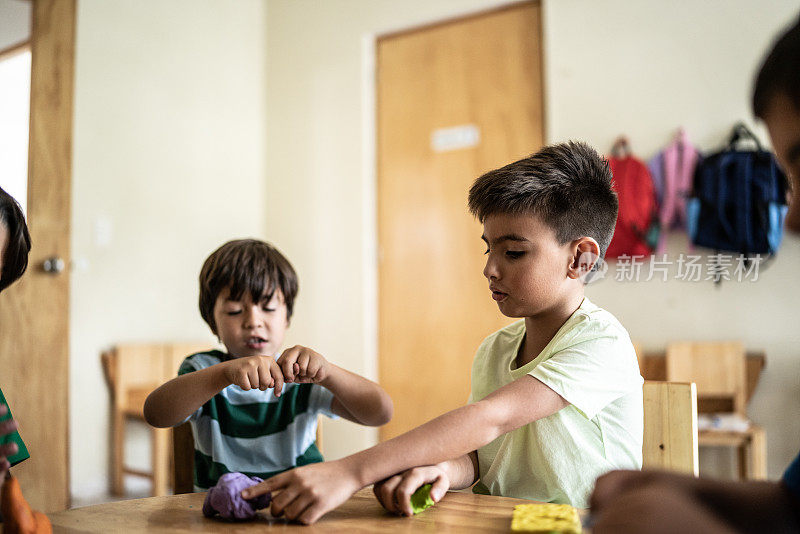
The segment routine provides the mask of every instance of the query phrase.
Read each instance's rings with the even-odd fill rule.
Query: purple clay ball
[[[246,520],[251,519],[256,515],[256,511],[267,507],[271,500],[271,494],[265,494],[246,501],[240,494],[244,490],[263,481],[257,477],[250,477],[242,473],[235,472],[225,474],[219,478],[217,485],[209,489],[203,505],[202,511],[205,517],[212,517],[218,514],[224,519],[235,520]]]

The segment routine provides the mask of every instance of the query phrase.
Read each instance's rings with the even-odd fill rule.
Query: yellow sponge
[[[522,504],[515,506],[512,518],[511,530],[515,532],[580,534],[582,529],[577,510],[572,506],[564,504]]]

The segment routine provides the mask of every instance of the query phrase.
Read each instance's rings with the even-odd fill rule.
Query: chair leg
[[[153,479],[152,496],[163,496],[168,494],[169,476],[169,462],[170,442],[169,444],[170,433],[170,429],[154,428],[151,429],[152,443],[152,469]]]
[[[749,478],[752,480],[766,480],[767,476],[766,443],[766,437],[764,429],[759,427],[753,427],[751,431],[749,451],[750,460],[749,469]]]
[[[113,495],[120,496],[124,495],[123,476],[124,448],[124,427],[125,417],[113,407],[114,412],[112,420],[112,481],[111,490]]]
[[[750,440],[744,440],[736,449],[738,473],[739,475],[739,480],[743,481],[748,480],[750,470],[749,465],[751,455],[750,450]]]

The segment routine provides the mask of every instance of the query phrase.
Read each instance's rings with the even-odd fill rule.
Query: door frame
[[[364,337],[362,341],[365,376],[378,380],[379,350],[379,281],[380,253],[378,240],[377,181],[377,48],[380,39],[432,28],[438,26],[512,9],[522,5],[538,3],[541,11],[542,27],[541,43],[542,57],[541,69],[542,75],[543,136],[546,143],[549,138],[549,111],[547,103],[547,76],[548,70],[546,48],[547,39],[546,22],[547,0],[506,0],[487,8],[468,9],[408,26],[388,28],[363,35],[361,50],[361,82],[362,94],[361,111],[362,133],[362,239],[361,262],[364,275],[363,281]],[[379,440],[377,431],[375,441]]]

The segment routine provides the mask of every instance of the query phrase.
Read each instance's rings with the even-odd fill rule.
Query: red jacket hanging
[[[627,155],[621,158],[613,157],[608,158],[614,181],[614,187],[619,199],[619,211],[613,238],[606,253],[606,258],[616,258],[622,255],[634,256],[639,255],[649,257],[653,250],[648,240],[652,241],[653,224],[657,223],[655,194],[651,176],[645,164],[633,156]]]

